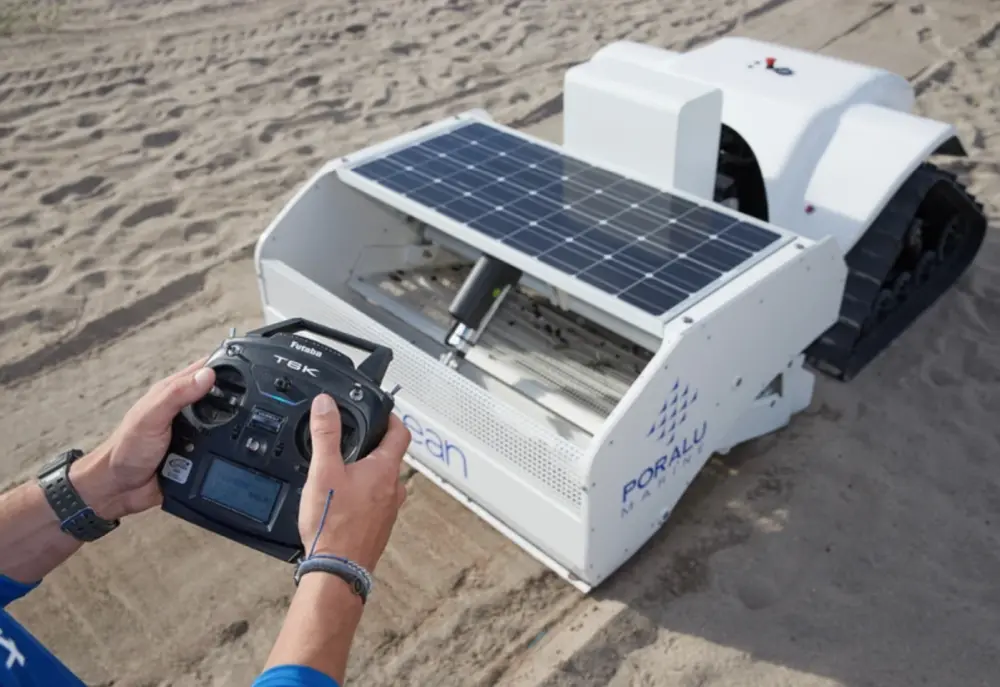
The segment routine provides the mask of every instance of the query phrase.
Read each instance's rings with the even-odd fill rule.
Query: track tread
[[[806,350],[807,362],[815,369],[840,381],[849,381],[896,339],[957,280],[972,263],[985,237],[985,218],[982,204],[969,193],[954,173],[925,162],[908,178],[847,256],[848,273],[839,320]],[[946,184],[955,198],[966,206],[959,210],[976,215],[967,228],[970,233],[959,248],[935,269],[928,281],[916,287],[879,322],[871,324],[883,290],[889,286],[889,279],[905,247],[906,234],[929,192],[940,184]]]

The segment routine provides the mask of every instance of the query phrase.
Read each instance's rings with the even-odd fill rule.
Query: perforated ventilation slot
[[[440,418],[473,439],[489,454],[506,461],[537,481],[538,485],[576,511],[582,503],[581,483],[576,471],[576,463],[581,459],[582,451],[516,409],[491,397],[488,393],[456,372],[443,367],[440,363],[407,341],[353,308],[337,304],[333,308],[338,327],[360,336],[382,342],[395,350],[395,357],[386,381],[402,384],[404,396],[430,418]]]

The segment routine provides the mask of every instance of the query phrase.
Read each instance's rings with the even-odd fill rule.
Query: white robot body
[[[682,495],[711,455],[786,425],[811,400],[817,359],[848,379],[890,331],[901,331],[920,311],[873,328],[866,315],[854,323],[851,309],[869,308],[866,274],[895,277],[896,253],[880,255],[869,242],[900,243],[907,230],[880,218],[896,203],[914,170],[935,150],[962,154],[952,126],[908,114],[914,95],[904,79],[883,71],[745,39],[727,38],[684,55],[631,43],[612,44],[566,74],[562,147],[504,128],[479,109],[449,118],[325,164],[284,207],[258,241],[255,260],[266,322],[301,316],[382,343],[396,352],[384,383],[401,386],[396,409],[414,436],[407,462],[583,592],[604,581],[666,522]],[[779,235],[771,247],[717,278],[659,316],[652,316],[357,172],[359,168],[475,120]],[[487,255],[518,269],[522,276],[457,363],[448,350],[449,302],[462,290],[471,264]],[[948,180],[921,176],[921,193]],[[851,340],[840,332],[858,324]],[[970,223],[980,217],[962,205]],[[951,284],[929,281],[940,292]]]

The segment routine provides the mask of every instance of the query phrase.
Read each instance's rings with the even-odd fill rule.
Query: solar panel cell
[[[622,179],[608,187],[608,192],[617,197],[634,204],[640,204],[653,196],[657,193],[656,189],[632,180],[626,179]]]
[[[658,228],[645,235],[646,242],[655,247],[677,253],[685,253],[696,248],[709,240],[704,234],[699,234],[677,223],[669,223]]]
[[[684,260],[675,262],[657,271],[654,276],[662,281],[684,291],[695,292],[707,286],[718,278],[720,274],[691,260]]]
[[[520,169],[520,170],[509,175],[507,182],[519,188],[524,192],[536,191],[551,184],[552,180],[551,176],[540,169],[529,167]]]
[[[724,237],[726,241],[749,251],[758,251],[762,250],[773,243],[772,233],[748,223],[740,222],[726,231]]]
[[[654,272],[677,259],[679,255],[673,252],[660,249],[643,239],[627,246],[615,255],[616,261],[620,261],[632,268],[642,270],[643,274]]]
[[[580,235],[577,240],[581,244],[603,255],[611,255],[623,249],[631,243],[631,238],[622,233],[616,232],[604,227],[599,227],[588,230]]]
[[[708,266],[716,268],[721,272],[727,271],[741,264],[752,256],[751,254],[717,240],[709,240],[699,245],[686,253],[689,258]]]
[[[494,211],[496,207],[471,195],[469,196],[461,196],[437,208],[440,211],[447,216],[467,224]]]
[[[511,214],[501,211],[496,211],[475,219],[470,222],[470,226],[480,230],[494,238],[502,239],[518,232],[526,226],[527,222]]]
[[[415,185],[413,181],[407,176],[399,174],[396,174],[386,177],[381,183],[391,190],[405,194],[410,191],[412,191]]]
[[[559,210],[555,213],[536,219],[537,225],[540,229],[562,238],[581,235],[595,226],[594,222],[570,210]]]
[[[526,195],[516,201],[509,203],[505,209],[509,212],[519,216],[529,221],[538,218],[547,218],[562,211],[562,203],[556,203],[552,198],[548,197],[541,193],[535,193],[530,195]]]
[[[654,304],[664,312],[682,302],[689,294],[677,290],[655,279],[646,279],[637,283],[618,295],[620,299],[643,310],[650,311],[650,305]]]
[[[679,218],[691,212],[704,209],[690,201],[676,196],[664,194],[657,194],[643,201],[642,206],[644,210],[665,220]],[[731,216],[713,211],[719,218],[719,222],[733,224],[736,220]]]
[[[650,234],[666,224],[666,220],[644,211],[641,207],[631,208],[608,219],[608,223],[617,231],[622,232],[634,237],[643,236]]]
[[[523,197],[524,193],[514,186],[500,182],[485,186],[478,191],[476,195],[487,202],[492,203],[495,207],[500,208]]]
[[[631,204],[626,201],[616,198],[610,193],[596,193],[582,198],[579,202],[574,204],[574,210],[585,215],[589,215],[592,221],[607,220],[630,209]]]
[[[434,208],[445,205],[454,200],[455,200],[455,191],[442,183],[430,183],[415,189],[407,195],[412,198],[430,207]]]
[[[645,278],[645,273],[630,266],[608,260],[601,260],[580,273],[579,277],[584,280],[615,292],[619,292],[625,290],[637,282]]]
[[[352,168],[354,173],[436,211],[453,220],[573,276],[651,314],[661,315],[781,239],[779,234],[724,213],[583,162],[493,126],[472,122]]]
[[[559,238],[552,235],[546,232],[538,231],[519,231],[513,233],[504,243],[520,250],[526,254],[533,257],[545,252],[555,247],[560,242]]]
[[[443,177],[443,182],[463,193],[467,191],[474,192],[490,184],[495,182],[495,178],[491,175],[471,167],[463,166],[460,171],[453,175]]]

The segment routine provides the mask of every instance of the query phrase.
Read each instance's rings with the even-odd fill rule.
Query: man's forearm
[[[0,573],[18,582],[32,584],[40,580],[79,549],[82,544],[60,529],[60,524],[38,484],[33,479],[0,496]],[[106,483],[106,472],[102,463],[104,457],[98,450],[80,459],[70,467],[70,481],[85,501],[101,517],[111,519],[121,518],[122,508]]]
[[[303,576],[296,591],[280,633],[265,667],[291,664],[311,667],[335,679],[339,684],[343,685],[349,650],[363,611],[362,601],[341,578],[321,572],[313,572]]]

